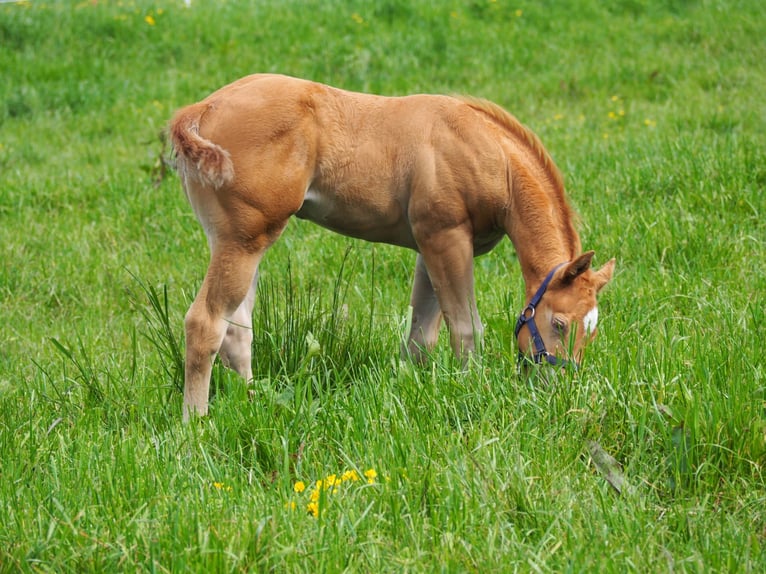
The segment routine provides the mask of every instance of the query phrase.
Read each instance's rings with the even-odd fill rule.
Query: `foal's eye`
[[[554,317],[552,320],[552,325],[555,331],[557,331],[560,336],[566,335],[568,329],[568,325],[566,320],[560,317]]]

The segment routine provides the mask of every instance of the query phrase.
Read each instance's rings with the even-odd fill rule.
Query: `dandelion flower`
[[[144,20],[148,25],[153,26],[157,23],[156,22],[152,15],[147,15],[144,19]]]
[[[357,472],[357,471],[352,469],[344,472],[341,477],[342,482],[350,481],[355,482],[359,481],[359,476]]]
[[[319,514],[319,507],[317,502],[312,501],[307,506],[307,512],[316,518]]]
[[[364,476],[366,477],[369,484],[373,484],[375,481],[376,476],[377,478],[377,473],[374,469],[370,468],[364,472]]]
[[[296,493],[302,493],[305,489],[306,487],[304,482],[302,481],[298,481],[294,484],[293,488]]]

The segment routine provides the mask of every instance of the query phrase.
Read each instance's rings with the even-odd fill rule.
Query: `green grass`
[[[491,2],[346,1],[174,2],[39,2],[0,4],[0,567],[5,571],[394,571],[575,571],[762,572],[766,566],[766,379],[763,361],[766,294],[766,43],[766,9],[760,1]],[[580,372],[543,387],[517,380],[512,325],[522,304],[523,284],[510,241],[476,262],[479,306],[486,325],[486,353],[470,372],[460,372],[444,337],[426,368],[399,362],[414,253],[337,236],[295,220],[264,260],[255,320],[254,398],[237,376],[216,367],[210,417],[182,426],[179,364],[183,317],[208,263],[206,243],[173,173],[163,172],[161,130],[175,109],[255,70],[283,72],[353,89],[394,95],[415,92],[465,93],[489,98],[507,107],[540,135],[565,175],[569,196],[580,214],[583,245],[597,251],[597,264],[617,256],[617,275],[601,298],[600,332]],[[346,480],[335,490],[319,489],[318,517],[307,511],[316,480],[375,468],[375,482]],[[619,469],[589,454],[593,442],[620,463]],[[610,469],[626,481],[618,495],[605,478]]]

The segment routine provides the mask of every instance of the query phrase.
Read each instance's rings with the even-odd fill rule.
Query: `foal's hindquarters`
[[[205,122],[205,115],[211,108],[203,103],[181,109],[170,126],[185,191],[197,217],[204,229],[209,243],[211,258],[203,283],[185,318],[186,350],[184,401],[184,420],[192,414],[206,415],[213,358],[219,352],[224,363],[248,380],[252,379],[251,353],[252,333],[252,317],[258,265],[264,253],[282,232],[290,216],[299,210],[309,175],[307,167],[299,161],[286,161],[295,150],[277,141],[259,141],[251,138],[257,131],[249,130],[245,119],[233,122],[224,114],[214,115],[215,121]]]

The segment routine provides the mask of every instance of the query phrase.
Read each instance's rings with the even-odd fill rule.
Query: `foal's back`
[[[506,158],[496,126],[463,101],[449,96],[425,95],[387,97],[351,92],[304,80],[278,75],[259,74],[247,77],[222,88],[195,106],[205,106],[198,134],[229,152],[236,175],[230,193],[257,195],[251,198],[261,209],[274,200],[290,206],[292,213],[343,234],[417,249],[411,226],[422,215],[439,219],[446,225],[470,219],[477,236],[503,234],[496,215],[507,201]],[[279,189],[279,197],[273,197],[271,189]]]

